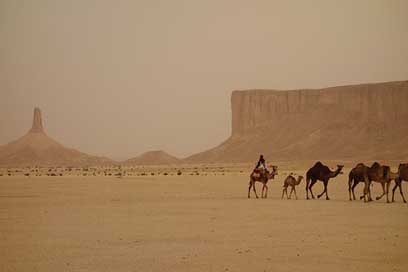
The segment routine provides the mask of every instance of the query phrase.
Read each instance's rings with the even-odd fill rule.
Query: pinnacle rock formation
[[[137,157],[129,159],[122,163],[125,165],[169,165],[176,164],[180,163],[181,160],[163,151],[159,150],[160,151],[151,151],[144,153],[141,155]]]
[[[74,149],[67,148],[48,136],[44,130],[42,122],[41,110],[35,107],[32,128],[24,136],[10,143],[0,147],[0,166],[10,166],[14,167],[27,166],[73,166],[90,165],[113,164],[113,161],[107,158],[88,155]]]
[[[184,161],[191,163],[212,162],[247,162],[256,160],[259,154],[265,154],[269,161],[284,160],[321,160],[326,159],[355,161],[360,160],[408,160],[408,81],[393,82],[344,86],[319,89],[306,89],[286,91],[268,90],[254,90],[234,91],[231,98],[232,116],[232,134],[227,140],[217,147],[207,151],[193,155]]]
[[[37,106],[34,110],[33,122],[32,127],[30,131],[31,132],[44,132],[42,121],[41,111]]]

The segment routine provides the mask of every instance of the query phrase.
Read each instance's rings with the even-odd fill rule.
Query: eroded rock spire
[[[44,132],[42,121],[41,111],[40,108],[36,107],[34,110],[33,121],[32,127],[30,131],[31,132]]]

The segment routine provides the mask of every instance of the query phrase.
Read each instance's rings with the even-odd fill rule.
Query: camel
[[[252,187],[257,199],[258,197],[255,187],[255,183],[257,182],[261,182],[263,184],[261,196],[263,198],[267,198],[268,188],[267,183],[269,179],[274,179],[275,175],[279,174],[278,173],[277,171],[278,167],[276,166],[272,166],[272,172],[265,171],[267,172],[263,173],[260,169],[254,169],[250,176],[249,186],[248,191],[248,198],[250,198],[250,191]]]
[[[315,198],[313,194],[312,189],[313,186],[318,180],[323,182],[324,186],[324,189],[322,193],[318,195],[319,199],[325,192],[326,196],[326,200],[331,200],[328,196],[327,189],[328,182],[330,178],[334,178],[335,177],[342,172],[343,165],[337,165],[337,169],[335,171],[331,171],[328,167],[324,165],[319,161],[314,165],[314,166],[307,171],[306,176],[306,199],[309,199],[309,195],[308,192],[310,191],[311,195],[313,199]]]
[[[295,196],[295,199],[299,199],[297,197],[295,186],[299,185],[301,182],[303,178],[303,176],[298,176],[298,178],[296,179],[290,174],[285,180],[283,185],[282,198],[283,199],[285,193],[286,193],[287,199],[291,199],[292,192],[294,192]],[[288,186],[291,186],[291,190],[289,196],[288,195],[287,190]]]
[[[365,203],[367,201],[366,197],[367,195],[370,202],[371,198],[370,186],[373,181],[382,184],[383,194],[376,197],[376,200],[380,200],[385,194],[387,203],[389,203],[388,193],[391,180],[397,177],[397,173],[392,173],[389,166],[385,165],[381,165],[377,162],[374,162],[372,166],[366,169],[367,177],[365,181],[365,186],[362,197],[361,195],[359,199],[364,199]]]
[[[395,185],[392,191],[392,202],[394,202],[394,194],[397,187],[399,187],[400,193],[405,204],[406,203],[407,203],[403,194],[402,187],[402,181],[408,181],[408,163],[404,163],[399,165],[397,177],[393,180],[395,180]]]
[[[349,179],[348,183],[349,187],[349,201],[356,200],[354,190],[358,183],[363,182],[364,184],[368,184],[369,183],[368,172],[369,167],[362,163],[358,163],[353,169],[352,168],[349,174]],[[372,201],[371,194],[370,190],[369,192],[368,190],[368,201]],[[351,196],[352,194],[353,198]]]

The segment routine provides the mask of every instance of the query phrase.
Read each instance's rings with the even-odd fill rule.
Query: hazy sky
[[[155,1],[49,0],[0,0],[0,144],[5,144],[24,134],[31,127],[33,106],[41,107],[48,134],[65,145],[91,154],[104,155],[117,159],[125,159],[153,149],[162,149],[179,156],[185,156],[215,146],[230,135],[230,94],[233,89],[266,88],[283,89],[327,86],[408,79],[408,1],[386,0],[381,1],[369,0],[264,1],[178,0]]]

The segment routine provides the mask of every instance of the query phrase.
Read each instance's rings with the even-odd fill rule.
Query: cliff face
[[[232,116],[232,136],[217,148],[192,156],[188,160],[194,162],[208,162],[249,161],[254,159],[260,152],[276,159],[351,159],[355,158],[372,159],[408,159],[408,96],[408,81],[335,87],[322,89],[281,91],[273,90],[256,90],[234,91],[231,98]]]

